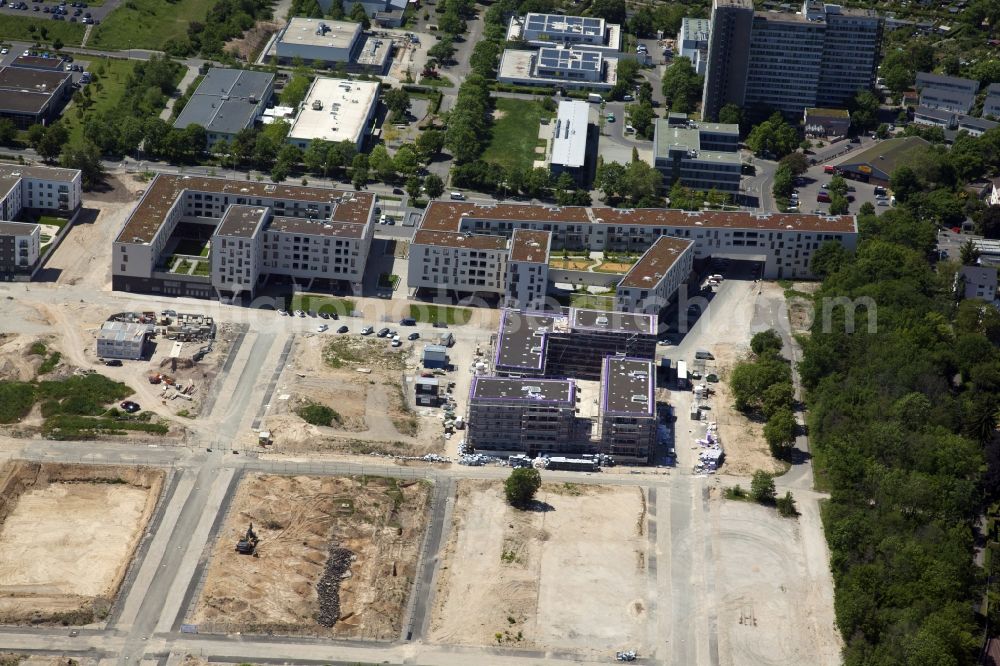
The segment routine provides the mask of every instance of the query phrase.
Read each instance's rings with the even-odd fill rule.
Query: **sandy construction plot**
[[[388,639],[399,637],[425,527],[429,489],[426,483],[374,477],[325,477],[249,475],[241,483],[215,545],[199,600],[190,619],[202,633],[234,632],[251,633],[314,633],[328,636]],[[260,539],[257,557],[237,554],[234,546],[251,521]],[[346,564],[346,571],[332,577],[327,570],[333,553],[334,559]],[[324,627],[318,620],[339,606],[333,627]]]
[[[646,635],[648,582],[646,563],[648,543],[645,533],[645,505],[642,489],[545,484],[537,497],[545,510],[520,512],[506,506],[500,482],[460,482],[454,520],[441,571],[430,633],[431,641],[447,643],[566,649],[603,654],[622,648],[643,648]]]
[[[122,468],[88,468],[84,466],[39,465],[18,462],[6,467],[3,476],[3,520],[0,526],[0,621],[8,622],[58,620],[85,623],[101,616],[110,607],[158,498],[163,476],[159,471]]]
[[[720,662],[724,665],[763,664],[779,666],[806,664],[832,666],[841,663],[839,634],[834,625],[832,580],[816,501],[800,501],[802,516],[797,520],[783,519],[772,509],[744,502],[724,501],[719,505],[716,591],[719,601],[718,614]]]

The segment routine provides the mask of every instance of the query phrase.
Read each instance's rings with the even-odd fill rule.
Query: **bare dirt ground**
[[[190,621],[199,625],[200,632],[285,633],[307,633],[346,638],[395,639],[401,634],[404,612],[414,579],[418,555],[426,524],[429,487],[424,483],[373,477],[293,477],[249,475],[242,481],[214,548],[202,591]],[[332,548],[346,548],[354,556],[337,589],[319,586],[329,580],[324,575]],[[235,545],[252,521],[260,540],[259,557],[236,554]],[[329,607],[339,602],[339,620],[329,629],[316,622],[321,610]]]
[[[786,291],[786,296],[791,332],[795,334],[808,334],[810,330],[815,315],[811,301],[805,298],[800,294],[814,294],[822,284],[818,282],[793,282],[790,290]]]
[[[713,531],[719,545],[715,550],[718,565],[715,587],[719,596],[718,617],[720,663],[724,666],[750,664],[793,666],[806,663],[823,666],[840,664],[841,641],[834,623],[832,581],[828,566],[829,556],[821,528],[817,501],[811,499],[798,502],[802,514],[798,520],[781,518],[773,509],[745,502],[714,501]]]
[[[241,37],[230,41],[225,46],[225,51],[232,54],[245,62],[260,51],[271,36],[285,24],[273,21],[259,21],[251,29],[244,32]]]
[[[441,451],[441,438],[431,429],[433,417],[420,415],[412,406],[413,396],[402,385],[404,373],[412,375],[417,370],[413,343],[407,342],[401,347],[393,349],[387,339],[351,334],[340,335],[329,332],[299,336],[291,362],[286,366],[280,379],[266,424],[274,439],[276,451],[293,453],[306,452],[343,452],[362,453],[372,451],[410,455]],[[330,426],[317,426],[306,423],[296,412],[311,402],[334,408],[341,419]]]
[[[0,666],[96,666],[98,660],[90,658],[52,656],[39,654],[34,655],[13,653],[0,653]]]
[[[501,482],[461,481],[458,488],[453,525],[443,559],[429,639],[441,643],[572,650],[590,654],[603,654],[629,646],[645,648],[649,582],[646,563],[648,544],[645,528],[645,501],[642,489],[545,483],[536,497],[542,509],[521,512],[506,505]],[[615,576],[607,575],[608,564],[614,563]]]
[[[39,367],[46,357],[31,353],[31,346],[38,341],[47,344],[49,341],[38,337],[13,334],[0,334],[0,380],[13,381],[31,381],[36,377]]]
[[[158,500],[164,477],[163,471],[145,468],[103,467],[25,463],[20,461],[7,464],[0,473],[0,520],[0,622],[7,623],[60,621],[75,624],[86,624],[103,617],[112,604],[135,550]]]

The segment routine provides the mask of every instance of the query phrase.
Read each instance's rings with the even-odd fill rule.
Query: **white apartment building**
[[[615,310],[619,311],[655,314],[667,306],[681,285],[686,282],[693,269],[694,245],[692,241],[666,236],[660,236],[618,284],[615,296]]]
[[[501,236],[443,232],[418,229],[411,240],[408,268],[408,286],[415,289],[419,288],[503,294],[506,289],[507,239]]]
[[[1,165],[0,170],[0,220],[14,220],[25,209],[33,209],[71,214],[78,209],[82,201],[82,173],[78,170],[47,167],[12,165]]]
[[[354,293],[360,293],[364,267],[374,230],[376,199],[373,194],[330,189],[159,174],[153,181],[115,239],[112,256],[112,281],[114,290],[202,297],[222,296],[231,290],[222,290],[232,268],[233,283],[244,294],[253,294],[253,289],[243,289],[273,275],[308,280],[347,281]],[[211,277],[171,273],[161,260],[180,223],[205,227],[203,235],[211,235]],[[258,209],[267,209],[261,217]]]
[[[549,261],[551,242],[551,232],[518,229],[513,231],[509,246],[505,284],[504,307],[531,310],[544,309],[549,277]]]
[[[29,280],[38,263],[40,254],[40,226],[36,224],[0,221],[0,280]]]
[[[978,81],[923,72],[917,72],[915,86],[920,93],[919,103],[921,107],[958,114],[968,114],[974,104],[979,87]]]

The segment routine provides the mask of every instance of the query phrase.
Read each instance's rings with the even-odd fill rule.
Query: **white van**
[[[459,192],[451,192],[449,197],[453,200],[458,200],[463,201],[465,200],[465,196],[463,193]]]

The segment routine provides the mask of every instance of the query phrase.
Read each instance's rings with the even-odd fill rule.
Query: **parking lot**
[[[811,213],[829,213],[829,203],[817,202],[817,196],[829,183],[834,174],[824,173],[824,165],[819,164],[808,169],[801,177],[802,184],[796,188],[800,205],[800,212]],[[888,208],[877,203],[875,193],[875,185],[852,180],[847,180],[848,187],[849,213],[856,215],[863,203],[868,202],[875,206],[877,212],[882,212]]]

